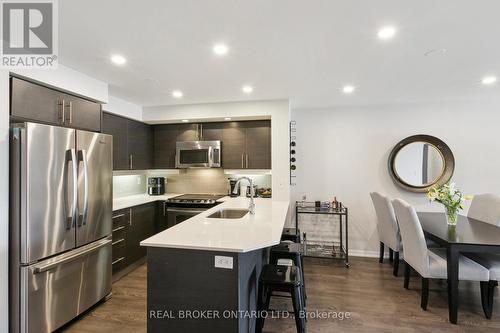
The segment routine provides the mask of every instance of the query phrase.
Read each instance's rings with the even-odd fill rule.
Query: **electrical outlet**
[[[215,267],[218,268],[233,269],[233,259],[232,257],[224,256],[215,256]]]

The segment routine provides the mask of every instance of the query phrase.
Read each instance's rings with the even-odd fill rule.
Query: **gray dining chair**
[[[495,225],[500,227],[500,197],[493,194],[486,193],[474,196],[469,209],[468,213],[468,217]]]
[[[380,243],[379,263],[383,263],[385,248],[386,245],[389,250],[389,258],[390,262],[394,262],[393,271],[393,276],[398,276],[399,264],[400,258],[399,254],[402,246],[399,228],[390,199],[383,195],[377,192],[371,192],[370,194],[375,210],[377,218],[377,227]]]
[[[500,227],[500,197],[493,194],[486,193],[484,194],[475,195],[471,203],[467,217]],[[500,254],[487,254],[467,253],[466,255],[483,266],[489,269],[489,280],[487,284],[487,299],[488,313],[486,314],[487,318],[491,318],[493,307],[493,301],[494,289],[500,280]]]
[[[445,249],[429,249],[426,243],[422,227],[416,212],[414,208],[406,202],[400,199],[396,199],[391,201],[399,224],[402,239],[405,249],[405,254],[404,287],[408,290],[410,277],[410,270],[413,268],[421,277],[422,288],[421,289],[421,309],[427,310],[429,286],[429,279],[447,279],[447,262]],[[476,281],[489,281],[489,270],[465,256],[460,256],[459,261],[459,280]],[[485,309],[487,295],[485,290],[486,285],[480,283],[483,308],[486,316],[487,309]]]

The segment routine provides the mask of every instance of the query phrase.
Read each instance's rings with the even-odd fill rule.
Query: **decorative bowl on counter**
[[[272,192],[271,188],[260,188],[258,191],[258,193],[259,197],[264,198],[271,198],[272,194]]]

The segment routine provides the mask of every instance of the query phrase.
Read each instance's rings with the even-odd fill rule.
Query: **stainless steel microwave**
[[[181,141],[176,143],[176,168],[188,168],[195,167],[216,168],[221,167],[221,141]]]

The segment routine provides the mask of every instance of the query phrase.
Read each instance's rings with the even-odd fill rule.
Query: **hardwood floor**
[[[500,332],[500,294],[496,291],[493,316],[491,320],[485,319],[480,302],[479,283],[460,282],[459,326],[448,323],[446,281],[430,281],[430,288],[428,310],[423,312],[420,307],[420,277],[412,277],[409,290],[403,289],[402,268],[398,279],[392,276],[392,265],[387,263],[379,264],[377,259],[365,258],[351,258],[351,268],[347,269],[340,263],[325,260],[305,258],[306,283],[308,298],[308,311],[321,311],[350,312],[351,318],[342,320],[336,319],[308,319],[307,326],[308,332],[433,332]],[[83,333],[92,332],[146,332],[146,266],[143,265],[113,285],[113,296],[107,301],[91,309],[86,315],[64,328],[65,332]],[[263,331],[270,333],[295,332],[294,319],[267,319]],[[271,301],[271,308],[278,310],[292,309],[290,299],[276,298]]]

